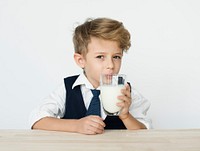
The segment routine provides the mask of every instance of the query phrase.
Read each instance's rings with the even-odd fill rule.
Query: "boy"
[[[146,113],[150,106],[149,102],[140,95],[137,91],[126,84],[125,89],[121,90],[123,95],[117,97],[123,102],[118,103],[117,106],[122,107],[120,114],[117,116],[110,117],[105,115],[101,105],[101,115],[86,115],[93,95],[90,89],[99,89],[99,82],[100,74],[106,74],[110,75],[119,73],[120,70],[123,53],[127,51],[131,46],[130,39],[130,34],[124,27],[122,23],[112,19],[106,18],[98,18],[93,20],[89,19],[83,24],[76,27],[73,38],[74,48],[75,48],[74,59],[77,65],[83,69],[83,73],[77,76],[68,77],[64,79],[64,84],[47,98],[44,104],[33,111],[30,120],[31,128],[36,129],[51,130],[73,132],[85,134],[100,134],[104,132],[104,129],[145,129],[150,127],[150,121],[146,118]]]

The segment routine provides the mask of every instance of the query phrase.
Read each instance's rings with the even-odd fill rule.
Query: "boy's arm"
[[[127,117],[123,119],[121,119],[124,124],[128,130],[145,129],[147,129],[147,128],[144,124],[140,122],[136,119],[129,113],[128,113]]]
[[[85,134],[100,134],[104,132],[104,129],[105,125],[102,118],[98,116],[89,116],[79,119],[60,119],[52,117],[45,117],[36,122],[33,126],[32,129],[38,129],[47,130],[60,131],[71,132],[75,132]]]
[[[117,105],[121,107],[122,107],[121,113],[120,113],[119,117],[122,121],[128,130],[129,129],[146,129],[150,127],[149,123],[147,122],[148,120],[146,116],[146,112],[147,112],[150,106],[149,102],[145,99],[139,93],[135,91],[131,91],[131,89],[130,85],[126,84],[125,89],[124,89],[121,91],[123,95],[117,97],[123,102],[119,102]],[[144,124],[137,119],[141,119],[146,124]],[[131,92],[133,92],[134,95],[133,96]],[[134,116],[132,115],[136,115],[136,117]]]
[[[32,127],[32,129],[39,129],[46,130],[61,131],[65,131],[74,132],[76,131],[76,127],[73,125],[76,125],[77,120],[70,120],[60,119],[52,117],[45,117],[41,119],[35,123]]]
[[[46,98],[44,99],[44,103],[33,110],[30,115],[29,120],[30,127],[33,129],[52,130],[57,131],[76,132],[86,134],[95,134],[102,133],[105,125],[102,118],[95,116],[88,116],[84,118],[80,119],[61,119],[58,117],[63,117],[65,109],[65,100],[66,94],[65,85],[63,84],[59,87],[52,93]]]

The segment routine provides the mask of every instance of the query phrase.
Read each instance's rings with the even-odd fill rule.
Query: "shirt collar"
[[[72,86],[72,89],[77,86],[79,85],[81,86],[85,85],[84,86],[89,89],[94,89],[94,88],[90,82],[88,80],[84,73],[82,72],[78,77]]]

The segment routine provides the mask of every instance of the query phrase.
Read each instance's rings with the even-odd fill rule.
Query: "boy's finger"
[[[105,123],[104,123],[102,118],[98,116],[93,116],[92,119],[93,122],[101,124],[104,128],[105,127]]]

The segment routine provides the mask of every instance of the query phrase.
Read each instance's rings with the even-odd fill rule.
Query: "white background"
[[[31,0],[0,0],[0,129],[28,129],[28,118],[31,110],[43,101],[41,100],[55,89],[62,81],[65,76],[80,73],[81,70],[75,64],[73,58],[73,51],[72,34],[74,29],[79,23],[83,23],[88,17],[108,17],[122,21],[132,36],[132,46],[125,57],[121,72],[126,73],[130,82],[140,92],[151,102],[151,107],[148,113],[152,119],[154,128],[159,129],[194,128],[200,128],[200,22],[200,0]]]

